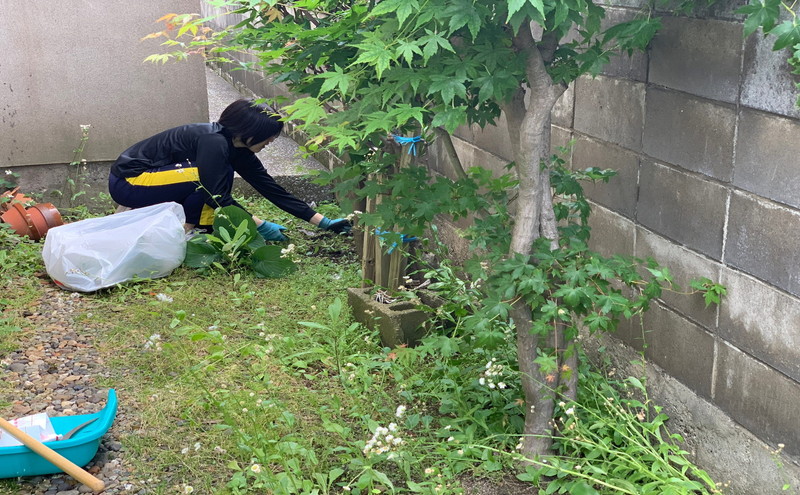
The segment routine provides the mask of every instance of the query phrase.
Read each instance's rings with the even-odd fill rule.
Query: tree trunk
[[[543,234],[549,238],[553,247],[558,245],[556,224],[552,206],[549,176],[549,170],[551,110],[566,88],[553,83],[545,68],[541,53],[537,47],[529,30],[522,28],[514,40],[514,46],[528,54],[526,70],[529,87],[529,105],[525,108],[522,91],[504,109],[506,114],[519,183],[519,193],[516,204],[515,222],[511,242],[510,254],[531,255],[534,241]],[[519,299],[512,307],[511,313],[517,332],[517,352],[523,389],[526,402],[526,416],[521,453],[530,458],[549,454],[552,441],[552,420],[554,405],[554,394],[552,390],[558,385],[558,373],[545,375],[534,361],[537,356],[537,349],[553,349],[555,345],[555,332],[543,337],[531,334],[532,308],[523,301]]]

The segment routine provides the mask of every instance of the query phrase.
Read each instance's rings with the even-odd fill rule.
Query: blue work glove
[[[286,241],[289,239],[283,235],[282,231],[287,230],[284,226],[266,221],[264,221],[261,225],[257,227],[258,233],[263,237],[265,241]]]
[[[327,231],[331,231],[337,233],[350,233],[352,228],[352,224],[345,218],[341,218],[333,220],[327,218],[323,216],[323,217],[318,226],[322,229]]]

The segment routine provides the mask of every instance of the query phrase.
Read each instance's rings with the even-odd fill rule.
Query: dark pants
[[[208,194],[200,185],[197,168],[178,163],[149,170],[136,177],[128,178],[119,178],[112,173],[109,177],[109,191],[113,200],[123,206],[131,208],[138,208],[171,201],[182,204],[186,218],[186,223],[196,225],[201,224],[201,213],[203,224],[211,224],[213,217],[213,209],[205,204]]]

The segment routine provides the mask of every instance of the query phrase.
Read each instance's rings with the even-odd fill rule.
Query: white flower
[[[201,444],[200,442],[196,442],[194,445],[194,450],[197,451],[201,448]]]
[[[191,485],[183,484],[181,490],[182,490],[181,493],[185,494],[189,494],[193,493],[194,489]]]
[[[388,426],[388,430],[392,432],[396,432],[398,428],[397,424],[395,423],[390,423]]]
[[[185,447],[181,450],[181,454],[186,455],[189,451],[190,450],[189,447]]]
[[[446,440],[449,442],[451,442],[455,440],[456,439],[452,436],[451,436]]]
[[[458,455],[464,455],[464,451],[463,449],[459,449],[457,452]]]
[[[262,469],[260,465],[258,464],[253,464],[250,468],[251,471],[256,474],[260,473]]]
[[[450,430],[452,427],[453,426],[449,424],[445,426],[444,429],[446,430]]]
[[[397,418],[401,418],[404,414],[406,410],[406,406],[404,405],[399,405],[396,410],[395,415]]]
[[[564,401],[560,401],[558,404],[558,406],[563,408],[566,405]]]
[[[481,377],[479,380],[479,384],[483,386],[484,384],[485,386],[486,381],[484,377]]]
[[[574,413],[574,409],[575,408],[571,407],[564,412],[568,415],[573,415]]]
[[[507,386],[504,382],[500,382],[496,385],[501,389],[505,389]]]
[[[167,295],[162,293],[159,293],[155,296],[158,301],[171,303],[172,301],[173,303],[173,298]]]
[[[9,169],[5,170],[5,174],[7,175],[11,175],[13,174],[12,170],[7,170]]]

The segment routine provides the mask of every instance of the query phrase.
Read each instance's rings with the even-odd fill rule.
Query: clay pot
[[[26,209],[25,204],[31,202],[31,199],[17,193],[17,189],[2,194],[11,200],[0,203],[0,210],[4,210],[0,217],[1,222],[8,223],[19,236],[27,236],[34,240],[40,240],[49,229],[63,224],[62,216],[52,203],[38,203]]]

